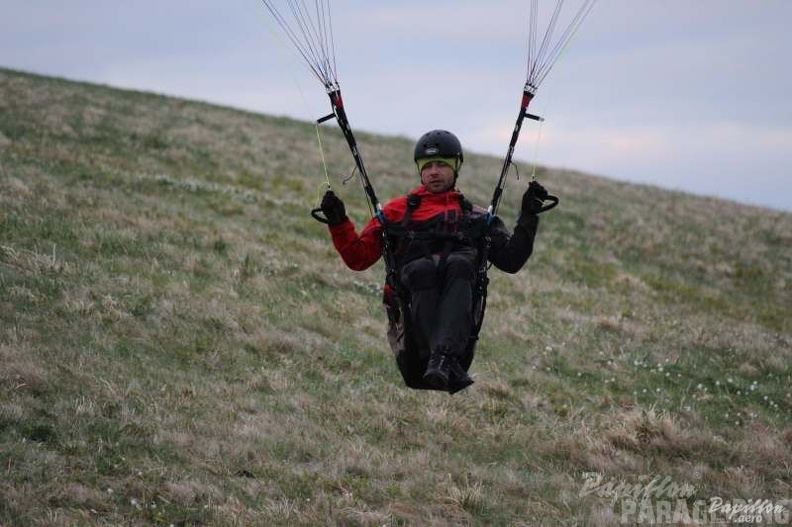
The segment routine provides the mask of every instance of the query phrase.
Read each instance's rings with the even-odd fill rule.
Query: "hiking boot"
[[[474,383],[474,381],[466,371],[462,368],[455,356],[449,359],[449,377],[448,390],[451,395],[466,388]]]
[[[448,349],[444,348],[437,348],[431,355],[429,359],[427,368],[423,377],[424,381],[432,387],[436,389],[440,389],[445,390],[449,380],[449,356]]]

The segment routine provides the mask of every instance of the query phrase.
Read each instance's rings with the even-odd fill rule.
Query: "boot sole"
[[[466,379],[460,379],[450,382],[448,386],[448,392],[452,395],[474,384],[474,380],[468,376]]]
[[[436,370],[426,371],[422,379],[433,388],[443,390],[447,389],[448,383],[448,376],[443,374],[443,372]]]

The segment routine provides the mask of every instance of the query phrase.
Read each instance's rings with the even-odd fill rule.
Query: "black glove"
[[[320,207],[327,220],[329,225],[339,225],[345,222],[347,218],[345,206],[342,200],[336,196],[332,190],[328,190],[323,197]]]
[[[548,197],[548,192],[544,187],[534,180],[530,182],[528,187],[523,196],[521,210],[522,214],[529,215],[535,215],[542,211],[543,203]]]

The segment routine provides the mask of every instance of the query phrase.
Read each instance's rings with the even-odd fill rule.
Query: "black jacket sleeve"
[[[522,214],[518,220],[513,235],[509,233],[502,220],[496,216],[490,226],[491,247],[488,260],[501,271],[512,274],[518,272],[524,265],[532,253],[534,240],[538,229],[539,219],[536,214]]]

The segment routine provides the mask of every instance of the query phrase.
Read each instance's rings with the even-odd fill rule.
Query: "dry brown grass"
[[[323,228],[307,216],[323,183],[314,129],[306,124],[145,94],[120,91],[0,70],[0,471],[0,524],[95,525],[619,525],[623,502],[582,493],[586,473],[598,473],[606,482],[638,484],[659,475],[696,487],[694,499],[760,497],[776,501],[790,496],[792,297],[790,293],[792,217],[788,214],[613,182],[577,173],[540,168],[542,182],[562,197],[562,207],[544,217],[534,257],[521,275],[505,276],[493,271],[488,316],[473,369],[476,385],[455,397],[404,389],[386,345],[380,296],[381,266],[358,275],[343,268]],[[410,140],[362,135],[358,138],[381,197],[402,194],[414,184]],[[327,126],[321,131],[333,182],[359,226],[369,217],[358,187],[338,183],[352,168],[342,137]],[[499,160],[469,154],[460,182],[475,202],[487,201]],[[520,199],[518,191],[508,193],[501,209],[508,222]]]

